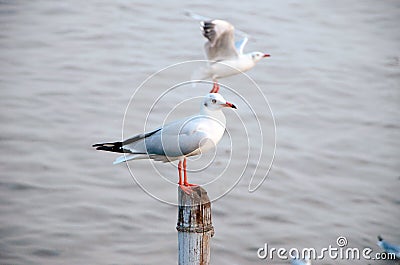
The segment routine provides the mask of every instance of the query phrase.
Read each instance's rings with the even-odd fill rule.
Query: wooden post
[[[211,204],[205,190],[199,186],[192,187],[190,194],[185,193],[181,188],[178,188],[178,220],[176,229],[178,230],[178,265],[209,265],[210,259],[210,239],[214,234],[214,230],[211,219]]]

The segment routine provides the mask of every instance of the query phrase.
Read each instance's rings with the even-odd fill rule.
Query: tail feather
[[[92,145],[92,147],[95,147],[97,151],[98,150],[107,151],[111,152],[124,153],[127,151],[122,148],[122,142],[114,142],[112,143],[101,143]]]
[[[146,154],[130,154],[128,155],[124,155],[117,158],[115,160],[113,163],[114,165],[117,164],[129,161],[130,160],[142,159],[146,159],[150,157]]]

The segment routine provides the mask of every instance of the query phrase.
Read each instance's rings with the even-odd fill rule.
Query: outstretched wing
[[[248,42],[248,38],[246,35],[244,38],[240,40],[235,42],[235,47],[237,50],[239,54],[243,54],[244,47],[247,43]]]
[[[234,39],[234,27],[229,22],[222,20],[214,20],[210,21],[201,21],[201,27],[203,36],[208,39],[204,47],[206,52],[207,58],[210,60],[215,61],[234,58],[238,56],[238,52],[236,49]]]
[[[201,29],[205,37],[210,40],[205,34],[206,33],[211,38],[213,34],[208,27],[206,30],[205,26],[207,23],[211,23],[218,24],[216,28],[222,28],[225,26],[221,24],[227,23],[229,26],[228,28],[232,27],[232,41],[234,43],[234,47],[236,51],[236,55],[234,50],[232,50],[232,46],[230,45],[231,53],[229,58],[236,56],[239,54],[243,54],[244,47],[248,41],[249,35],[245,32],[238,29],[234,29],[232,25],[226,21],[220,20],[214,20],[210,18],[196,13],[189,10],[185,10],[184,13],[186,16],[190,17],[195,20],[201,21]],[[207,56],[209,60],[215,60],[219,56],[214,55],[216,58],[209,58],[213,57],[213,53],[207,45],[205,48]],[[242,38],[238,41],[234,42],[233,34],[234,36]]]

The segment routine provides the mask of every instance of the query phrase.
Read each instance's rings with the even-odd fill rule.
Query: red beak
[[[272,55],[268,54],[264,54],[263,57],[270,57]]]
[[[237,107],[233,104],[229,102],[225,102],[227,103],[223,105],[227,107],[229,107],[235,109],[237,109]]]

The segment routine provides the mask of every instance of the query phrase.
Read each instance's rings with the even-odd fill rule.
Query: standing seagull
[[[218,93],[219,89],[219,85],[217,79],[241,73],[249,70],[255,66],[258,61],[265,57],[270,57],[270,55],[260,52],[242,53],[249,37],[245,36],[240,40],[235,43],[234,36],[234,26],[225,20],[215,20],[201,21],[200,23],[203,36],[208,40],[205,44],[204,47],[207,57],[209,61],[209,65],[206,69],[202,69],[200,76],[201,79],[210,78],[214,81],[214,85],[210,93]],[[195,19],[203,18],[202,17],[191,12],[187,12],[188,15]]]
[[[152,131],[134,136],[121,142],[104,143],[92,145],[98,150],[101,150],[127,154],[117,158],[113,163],[116,164],[130,160],[145,159],[153,159],[157,161],[170,162],[175,160],[179,160],[178,166],[179,178],[178,183],[183,190],[188,193],[188,187],[195,185],[189,183],[187,179],[186,164],[186,157],[197,155],[212,149],[221,139],[225,131],[226,123],[222,108],[227,107],[236,109],[235,105],[226,101],[219,93],[210,93],[205,96],[202,101],[199,114],[176,121],[172,122]],[[182,169],[183,167],[184,178],[182,182]]]
[[[394,245],[385,241],[379,234],[377,245],[383,250],[387,253],[391,253],[395,255],[396,257],[396,258],[400,259],[400,246]]]

